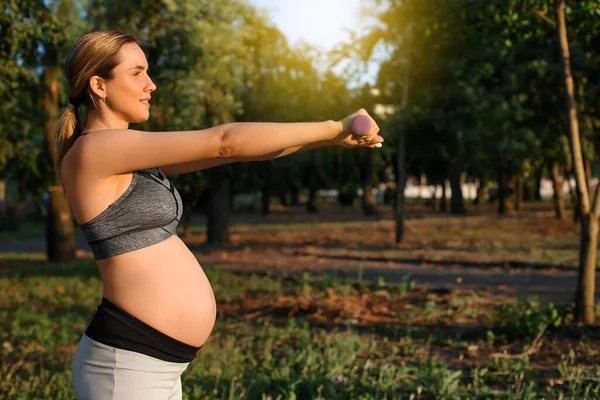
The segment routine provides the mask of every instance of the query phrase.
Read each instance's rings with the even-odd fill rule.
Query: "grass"
[[[485,215],[457,218],[437,213],[407,220],[407,239],[400,245],[392,245],[394,225],[389,215],[376,219],[350,221],[354,216],[345,209],[310,217],[303,212],[263,219],[253,216],[235,221],[230,230],[234,246],[227,251],[229,260],[242,251],[249,265],[260,257],[284,264],[302,262],[316,263],[329,259],[356,265],[356,280],[348,281],[333,275],[318,278],[307,273],[295,276],[235,273],[209,267],[205,269],[215,292],[219,313],[213,334],[196,359],[182,376],[185,399],[600,399],[600,369],[597,365],[600,346],[600,327],[573,325],[570,309],[534,299],[508,300],[485,291],[418,288],[407,278],[394,285],[381,278],[369,281],[362,278],[369,260],[380,258],[396,262],[401,259],[483,262],[529,262],[576,266],[579,228],[570,221],[557,221],[533,209],[516,218],[498,218]],[[78,341],[101,298],[100,278],[92,261],[83,259],[68,265],[48,265],[44,253],[0,252],[0,398],[17,399],[49,398],[71,399],[70,366]],[[0,232],[0,240],[43,236],[43,224],[23,225],[17,236]],[[202,242],[205,231],[201,221],[194,221],[192,242]],[[216,265],[223,261],[208,250],[202,254]]]
[[[0,231],[0,242],[16,240],[21,240],[34,238],[43,237],[45,233],[45,228],[44,221],[31,220],[27,220],[20,223],[19,228],[16,232]]]
[[[219,316],[212,336],[182,377],[185,399],[525,399],[595,399],[600,397],[600,369],[596,364],[600,339],[599,326],[585,327],[572,325],[569,310],[536,300],[508,301],[485,292],[417,289],[409,280],[395,286],[378,279],[374,282],[341,280],[334,276],[318,278],[305,274],[297,277],[234,273],[206,268],[219,305]],[[79,339],[100,300],[101,284],[93,262],[82,260],[68,265],[51,265],[34,261],[23,267],[3,269],[0,276],[0,398],[15,399],[51,398],[56,400],[73,398],[70,383],[70,365]]]

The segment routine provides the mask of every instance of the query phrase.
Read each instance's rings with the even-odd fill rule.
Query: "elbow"
[[[233,124],[223,124],[218,127],[217,136],[217,153],[216,158],[229,158],[235,156],[234,135],[231,130]]]

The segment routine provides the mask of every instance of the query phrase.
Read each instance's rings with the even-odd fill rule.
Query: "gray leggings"
[[[178,363],[165,361],[132,351],[120,349],[97,342],[84,334],[79,343],[72,366],[72,383],[76,398],[80,400],[182,400],[181,375],[190,363]]]

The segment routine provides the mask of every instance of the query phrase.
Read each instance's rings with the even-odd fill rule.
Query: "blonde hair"
[[[140,43],[135,37],[118,31],[107,30],[88,33],[82,37],[74,44],[67,57],[65,65],[65,73],[69,88],[69,102],[60,116],[55,134],[56,151],[55,168],[58,177],[61,177],[61,164],[64,157],[82,131],[78,110],[79,106],[83,105],[86,109],[97,108],[99,99],[90,88],[89,83],[91,78],[95,75],[107,80],[113,79],[113,69],[121,62],[118,52],[125,43]]]

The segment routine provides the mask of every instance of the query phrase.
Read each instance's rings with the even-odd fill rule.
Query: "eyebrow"
[[[147,69],[143,66],[141,65],[137,65],[134,67],[130,68],[130,70],[136,69],[140,69],[142,70]]]

